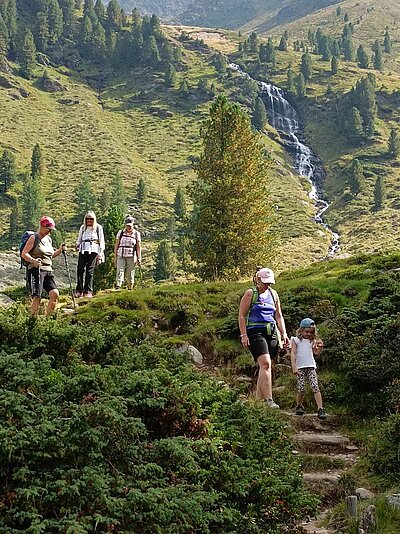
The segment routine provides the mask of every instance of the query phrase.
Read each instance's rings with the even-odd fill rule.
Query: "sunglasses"
[[[90,218],[86,218],[86,221],[92,221],[95,219],[88,217]]]

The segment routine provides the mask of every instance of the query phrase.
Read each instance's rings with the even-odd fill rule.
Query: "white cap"
[[[264,283],[275,284],[275,280],[274,273],[271,269],[267,268],[261,268],[257,273],[257,278],[258,278]]]

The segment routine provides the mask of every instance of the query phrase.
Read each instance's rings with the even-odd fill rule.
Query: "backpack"
[[[136,229],[134,229],[134,235],[128,237],[134,237],[135,239],[135,244],[133,247],[134,255],[135,253],[137,257],[137,242],[138,244],[137,233],[138,233]],[[118,239],[118,243],[117,250],[122,245],[120,245],[122,237],[123,237],[125,228],[124,227],[121,231],[120,229],[120,234]],[[122,246],[121,248],[128,248]],[[127,235],[129,234],[124,234]]]
[[[259,294],[258,289],[255,285],[253,288],[252,286],[252,292],[253,292],[249,310],[246,319],[246,324],[248,325],[249,318],[251,311],[252,307],[257,303]],[[276,336],[278,340],[278,344],[281,349],[283,345],[283,343],[282,338],[278,327],[276,325],[275,327],[275,332],[274,336]],[[275,290],[270,287],[269,286],[269,290],[274,304],[276,307],[276,303],[278,296]],[[271,329],[270,323],[269,325],[268,323],[267,328]]]
[[[39,236],[36,232],[32,231],[25,231],[22,235],[21,237],[19,249],[20,261],[20,268],[24,267],[28,267],[29,263],[25,260],[22,257],[22,252],[24,249],[27,242],[32,235],[36,236],[35,237],[34,244],[29,253],[31,253],[37,245],[39,241]]]

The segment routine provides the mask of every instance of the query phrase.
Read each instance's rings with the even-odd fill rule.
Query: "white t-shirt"
[[[304,368],[309,367],[316,368],[316,364],[313,353],[312,346],[312,341],[308,339],[300,339],[297,337],[291,337],[291,343],[294,343],[296,347],[296,364],[297,368]]]

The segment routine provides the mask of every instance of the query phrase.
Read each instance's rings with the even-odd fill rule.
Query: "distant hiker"
[[[272,395],[271,359],[275,357],[279,348],[279,336],[285,345],[289,344],[284,320],[281,309],[279,295],[270,286],[276,282],[273,271],[268,268],[262,268],[255,274],[255,287],[247,290],[241,299],[238,319],[242,346],[249,348],[255,360],[259,365],[259,370],[257,384],[257,398],[265,400],[268,406],[272,408],[280,408],[273,400]]]
[[[125,219],[125,228],[119,231],[116,236],[114,251],[114,265],[116,268],[116,289],[120,289],[125,279],[129,290],[133,288],[135,280],[135,263],[139,266],[141,266],[141,236],[139,231],[134,228],[134,218],[128,215]]]
[[[300,323],[300,327],[296,332],[296,336],[291,338],[291,362],[293,374],[297,375],[297,398],[296,415],[304,415],[305,411],[303,404],[304,400],[306,380],[310,384],[318,409],[318,418],[322,419],[326,419],[326,414],[323,406],[322,397],[319,388],[314,355],[318,357],[323,347],[322,339],[316,339],[316,326],[314,321],[309,318],[305,318]]]
[[[27,264],[27,283],[32,295],[31,313],[33,316],[37,315],[40,306],[43,289],[47,292],[49,299],[45,314],[47,316],[54,312],[59,297],[59,293],[55,281],[52,268],[52,259],[60,255],[65,249],[65,244],[63,244],[56,250],[54,250],[50,233],[56,228],[53,218],[44,215],[40,220],[40,226],[38,232],[30,236],[25,245],[21,253],[21,257]]]
[[[104,259],[105,242],[103,229],[101,225],[97,222],[95,213],[89,210],[85,215],[83,223],[80,228],[78,238],[76,243],[76,247],[79,252],[77,270],[77,283],[75,295],[78,298],[83,296],[90,298],[93,296],[93,278],[96,265],[102,263]]]

